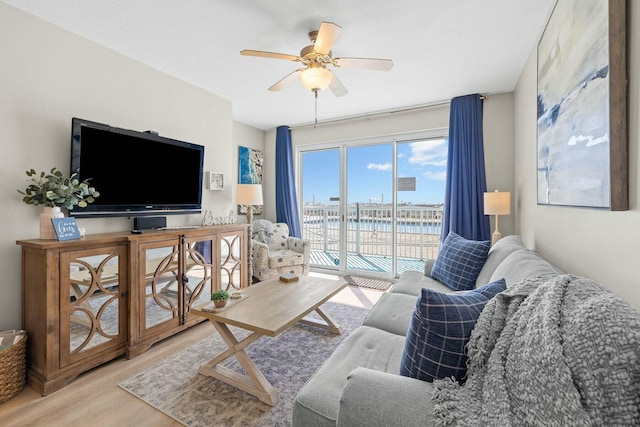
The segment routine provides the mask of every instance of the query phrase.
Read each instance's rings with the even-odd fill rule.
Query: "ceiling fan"
[[[305,66],[292,72],[267,89],[271,91],[278,91],[299,76],[303,85],[317,95],[317,92],[329,87],[335,96],[343,96],[347,94],[347,90],[337,77],[327,66],[342,68],[354,68],[389,71],[393,66],[392,60],[388,59],[358,58],[349,57],[333,58],[331,50],[342,29],[339,25],[329,22],[322,22],[318,31],[311,31],[308,35],[313,44],[305,47],[301,51],[299,56],[287,54],[253,50],[242,50],[240,55],[262,57],[287,60],[298,62]]]

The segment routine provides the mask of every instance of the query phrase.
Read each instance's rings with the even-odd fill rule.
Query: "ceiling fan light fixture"
[[[241,55],[287,60],[300,63],[303,67],[292,72],[267,89],[271,91],[278,91],[294,80],[299,76],[304,87],[314,93],[317,101],[317,92],[328,87],[336,97],[345,96],[348,92],[337,76],[326,67],[355,68],[387,71],[393,67],[393,62],[389,59],[347,57],[333,58],[332,48],[342,29],[342,28],[334,23],[322,21],[319,30],[309,32],[309,37],[312,43],[301,50],[299,56],[272,52],[245,49],[241,51]]]
[[[327,88],[330,84],[333,77],[333,74],[327,69],[323,67],[311,67],[306,69],[302,72],[300,77],[301,81],[305,88],[312,91],[323,90]]]

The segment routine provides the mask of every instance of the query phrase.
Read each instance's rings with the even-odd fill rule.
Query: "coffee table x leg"
[[[322,323],[312,319],[306,318],[299,320],[299,324],[300,323],[317,327],[325,329],[330,332],[338,335],[342,333],[342,328],[325,312],[319,307],[315,307],[315,312],[327,323]]]
[[[229,348],[210,361],[200,367],[198,372],[203,375],[215,378],[255,396],[264,403],[274,406],[279,401],[279,393],[264,376],[258,367],[245,351],[245,348],[263,335],[254,331],[239,342],[226,324],[209,318],[209,319]],[[341,334],[342,330],[333,320],[330,316],[317,306],[315,310],[325,323],[305,318],[298,322],[323,328],[335,334]],[[247,376],[218,364],[234,355],[247,374]]]
[[[261,401],[272,406],[273,406],[279,401],[279,392],[267,380],[257,366],[244,350],[247,346],[263,335],[255,332],[240,341],[237,340],[226,324],[209,319],[229,347],[228,349],[210,361],[199,368],[199,373],[203,375],[215,378],[255,396]],[[238,361],[247,373],[247,376],[225,367],[217,365],[231,356],[235,356]]]

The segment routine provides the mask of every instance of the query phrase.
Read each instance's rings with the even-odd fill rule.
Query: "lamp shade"
[[[236,194],[236,204],[245,205],[263,205],[262,188],[261,184],[238,184]]]
[[[484,192],[484,213],[487,215],[510,215],[510,208],[511,204],[510,199],[510,192],[499,192],[497,189],[493,192]]]
[[[332,73],[327,69],[323,67],[312,67],[304,70],[300,76],[302,84],[309,90],[322,90],[328,87],[333,77]]]

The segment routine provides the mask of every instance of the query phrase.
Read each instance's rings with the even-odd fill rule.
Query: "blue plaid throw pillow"
[[[407,335],[400,368],[401,375],[431,382],[436,379],[454,376],[458,381],[463,381],[466,374],[467,357],[465,347],[469,340],[473,329],[486,303],[497,294],[506,289],[505,279],[501,279],[474,290],[450,293],[442,293],[427,289],[422,289],[422,296],[418,298]]]
[[[474,288],[476,279],[486,260],[491,245],[490,241],[480,241],[468,240],[451,231],[445,239],[440,249],[435,263],[431,272],[431,277],[436,280],[455,291],[469,290]]]

